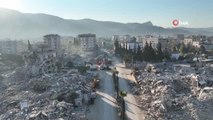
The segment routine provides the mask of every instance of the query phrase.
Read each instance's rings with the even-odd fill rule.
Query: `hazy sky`
[[[172,27],[172,22],[175,18],[183,22],[188,23],[188,25],[182,25],[185,27],[213,27],[213,0],[0,0],[0,7],[8,8],[18,10],[22,12],[31,13],[43,13],[50,14],[58,16],[69,19],[78,19],[89,18],[97,20],[107,21],[128,22],[138,22],[140,23],[148,21],[152,21],[153,24],[165,27]]]

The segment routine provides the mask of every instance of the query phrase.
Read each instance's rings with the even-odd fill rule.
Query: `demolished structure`
[[[8,119],[37,120],[86,120],[85,115],[87,111],[87,105],[91,105],[91,99],[93,99],[92,84],[93,77],[90,73],[82,75],[78,72],[72,70],[66,73],[51,74],[40,77],[35,77],[31,78],[25,74],[27,69],[23,67],[21,68],[17,68],[12,74],[8,76],[4,76],[5,82],[5,89],[0,92],[0,108],[1,106],[0,113],[0,120]]]
[[[39,44],[36,49],[32,50],[30,50],[24,55],[25,65],[29,70],[29,74],[33,76],[40,75],[44,74],[51,73],[55,72],[57,68],[56,67],[56,62],[57,60],[56,55],[56,51],[49,49],[48,45],[44,43],[40,44]]]
[[[141,109],[145,111],[145,119],[148,120],[212,120],[213,116],[212,114],[213,108],[213,88],[212,84],[213,80],[213,65],[207,64],[203,67],[198,69],[197,71],[193,68],[187,65],[167,65],[163,64],[161,65],[151,65],[151,67],[146,67],[145,70],[141,70],[139,75],[135,75],[135,78],[138,84],[131,84],[132,88],[132,92],[137,96]]]

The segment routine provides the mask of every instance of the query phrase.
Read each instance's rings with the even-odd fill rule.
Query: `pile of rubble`
[[[16,119],[39,120],[82,120],[86,119],[85,116],[87,106],[90,102],[91,95],[94,94],[91,89],[92,84],[90,84],[92,79],[86,79],[86,76],[79,74],[79,72],[72,71],[65,74],[64,73],[58,74],[45,75],[41,77],[37,77],[29,78],[28,76],[24,76],[25,71],[22,69],[17,69],[17,71],[7,77],[4,77],[5,81],[4,83],[6,87],[0,93],[0,120],[7,119]]]
[[[151,120],[155,119],[162,120],[192,120],[212,120],[213,116],[210,111],[213,111],[213,89],[209,81],[213,80],[207,78],[212,78],[213,68],[208,66],[203,67],[199,70],[204,72],[201,78],[205,79],[206,85],[203,87],[199,86],[200,80],[198,76],[198,79],[193,78],[197,75],[193,74],[193,68],[191,73],[187,73],[181,76],[179,72],[165,70],[158,68],[156,73],[156,69],[152,71],[153,67],[150,69],[143,71],[139,76],[135,76],[137,83],[136,85],[133,85],[132,92],[139,96],[139,103],[141,107],[145,112],[145,116],[146,120]]]

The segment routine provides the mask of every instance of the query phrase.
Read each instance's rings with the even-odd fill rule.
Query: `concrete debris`
[[[42,76],[33,77],[25,75],[27,69],[17,69],[11,74],[6,77],[4,76],[5,81],[4,85],[7,86],[3,89],[1,89],[0,96],[0,119],[3,120],[7,119],[8,120],[16,119],[39,120],[54,120],[58,119],[65,120],[86,120],[85,116],[86,110],[88,105],[92,105],[90,103],[90,99],[94,99],[94,94],[92,88],[92,82],[96,73],[90,73],[83,75],[76,71],[72,70],[69,72],[65,73],[45,74]]]
[[[29,120],[48,120],[48,118],[47,114],[43,112],[40,112],[36,114],[31,114],[29,118]]]
[[[138,84],[130,84],[132,89],[133,94],[137,95],[139,99],[138,100],[142,110],[144,110],[146,114],[145,117],[146,120],[187,120],[211,120],[213,117],[211,111],[213,111],[213,86],[212,82],[213,72],[213,67],[207,64],[207,65],[197,70],[197,74],[195,74],[196,70],[194,68],[184,65],[173,65],[175,69],[172,69],[171,65],[167,68],[164,67],[164,65],[156,65],[148,64],[145,70],[140,70],[140,75],[133,74],[137,83]],[[181,75],[179,71],[184,71]]]

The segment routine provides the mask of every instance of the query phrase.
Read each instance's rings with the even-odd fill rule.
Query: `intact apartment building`
[[[113,35],[112,37],[112,41],[118,40],[119,41],[124,42],[128,42],[132,40],[130,39],[132,39],[130,35]]]
[[[56,55],[57,57],[60,56],[61,44],[61,37],[59,35],[55,34],[50,34],[43,36],[44,43],[46,43],[51,50],[55,50],[56,51]]]
[[[96,35],[94,34],[89,34],[91,33],[87,34],[80,34],[79,33],[78,38],[80,41],[80,45],[82,50],[94,50],[96,46]]]
[[[143,47],[145,47],[146,43],[150,44],[150,42],[152,46],[155,50],[156,49],[159,42],[159,37],[157,37],[150,35],[146,35],[143,40]]]
[[[184,43],[185,45],[190,44],[193,46],[200,48],[198,47],[203,46],[204,46],[207,52],[208,51],[213,51],[213,37],[209,36],[211,37],[208,37],[204,35],[198,35],[196,36],[190,36],[184,39]]]

